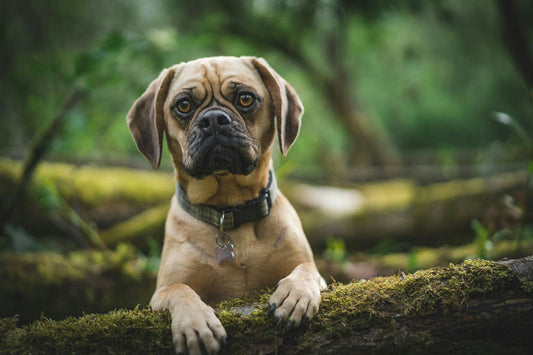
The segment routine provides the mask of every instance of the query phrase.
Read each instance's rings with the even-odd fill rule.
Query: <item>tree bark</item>
[[[533,348],[531,330],[533,326],[533,293],[532,257],[503,264],[478,260],[418,272],[414,274],[374,279],[345,285],[335,285],[323,294],[321,308],[316,317],[300,329],[287,330],[268,315],[268,293],[260,294],[256,300],[240,299],[227,301],[217,306],[216,311],[228,334],[228,346],[221,352],[225,354],[268,354],[272,353],[295,354],[394,353],[529,353]],[[36,322],[24,328],[17,328],[13,319],[0,320],[0,348],[7,353],[72,353],[173,353],[169,314],[136,309],[132,311],[117,311],[103,315],[91,315],[59,321],[46,320]]]

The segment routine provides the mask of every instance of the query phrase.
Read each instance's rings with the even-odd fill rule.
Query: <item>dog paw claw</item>
[[[292,329],[295,323],[295,322],[296,321],[292,320],[289,319],[286,326],[286,330],[289,331]]]
[[[272,303],[269,307],[268,315],[271,316],[273,315],[276,309],[276,304],[274,303]]]

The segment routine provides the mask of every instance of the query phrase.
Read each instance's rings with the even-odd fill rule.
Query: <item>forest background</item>
[[[275,152],[274,161],[280,183],[299,211],[324,274],[342,281],[472,258],[533,255],[530,205],[533,152],[532,88],[533,84],[533,3],[526,0],[423,1],[269,0],[125,1],[23,1],[4,1],[0,6],[1,62],[0,83],[0,155],[2,159],[2,225],[0,248],[6,252],[70,252],[79,249],[113,250],[120,242],[109,235],[122,237],[121,252],[142,260],[148,272],[156,271],[161,241],[161,217],[142,219],[142,225],[156,224],[148,230],[128,224],[127,232],[112,227],[147,212],[163,215],[173,190],[171,164],[165,152],[160,174],[169,188],[153,198],[128,196],[145,192],[150,166],[137,151],[125,122],[126,111],[163,68],[199,57],[221,55],[264,57],[297,91],[306,107],[300,136],[286,158]],[[110,175],[123,176],[122,187],[139,180],[143,183],[123,195],[110,197],[108,209],[96,211],[94,204],[104,205],[106,192],[91,184]],[[84,184],[68,191],[69,178],[87,167],[96,169]],[[139,169],[129,175],[123,170],[114,174],[108,167]],[[69,163],[69,167],[42,164],[43,160]],[[28,173],[28,184],[21,184],[24,168]],[[320,205],[306,199],[313,195]],[[338,209],[341,200],[349,207]]]

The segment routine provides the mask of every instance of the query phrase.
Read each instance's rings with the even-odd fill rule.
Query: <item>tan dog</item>
[[[138,148],[156,169],[159,165],[164,131],[175,170],[177,189],[167,218],[165,238],[156,290],[150,303],[153,310],[167,309],[171,312],[173,339],[177,352],[200,353],[204,349],[209,353],[217,352],[226,340],[226,332],[209,304],[230,298],[253,294],[257,290],[278,284],[270,300],[270,307],[278,321],[287,320],[288,327],[297,326],[315,316],[321,300],[320,289],[326,286],[314,263],[312,252],[295,211],[285,197],[279,193],[271,169],[271,157],[275,136],[275,117],[281,153],[286,153],[298,135],[303,108],[299,98],[290,85],[283,79],[262,59],[250,57],[213,57],[176,65],[162,71],[130,109],[127,121]]]

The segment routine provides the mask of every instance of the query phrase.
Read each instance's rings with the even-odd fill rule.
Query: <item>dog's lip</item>
[[[226,169],[221,169],[223,170],[217,170],[213,172],[213,176],[214,175],[218,177],[222,177],[227,176],[231,173]]]

